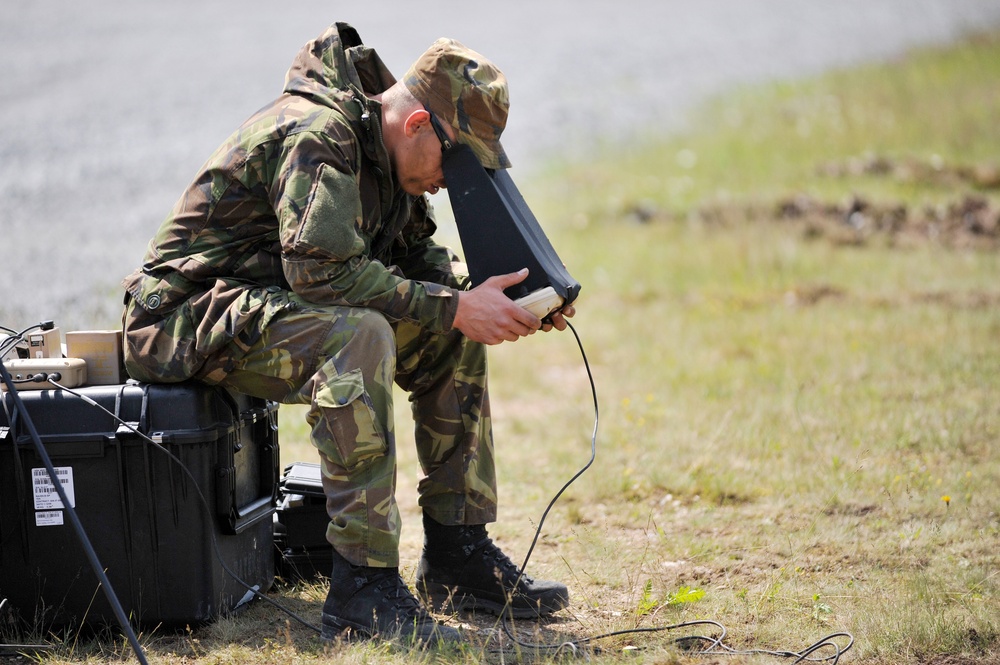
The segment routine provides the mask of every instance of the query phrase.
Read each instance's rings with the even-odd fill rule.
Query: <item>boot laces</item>
[[[375,587],[376,593],[381,593],[384,600],[399,611],[401,616],[408,620],[415,619],[420,623],[431,619],[420,603],[409,590],[398,573],[387,574]]]
[[[483,557],[491,562],[502,585],[512,588],[517,583],[530,585],[534,582],[528,575],[522,574],[520,570],[502,550],[493,543],[492,539],[487,537],[479,544]]]

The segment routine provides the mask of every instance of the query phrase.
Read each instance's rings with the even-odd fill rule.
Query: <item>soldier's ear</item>
[[[430,115],[428,111],[422,108],[418,108],[411,112],[404,121],[403,128],[404,135],[410,139],[430,125]]]

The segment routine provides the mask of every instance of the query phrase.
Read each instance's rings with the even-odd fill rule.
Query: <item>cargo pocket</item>
[[[123,350],[126,369],[131,378],[148,383],[166,383],[184,381],[195,375],[203,362],[195,348],[195,327],[191,320],[189,307],[186,302],[176,307],[165,316],[150,314],[143,306],[133,299],[127,306],[123,320],[124,337]]]
[[[319,388],[315,395],[315,401],[320,413],[320,423],[331,441],[314,441],[318,448],[336,463],[346,469],[351,469],[368,460],[384,455],[387,450],[386,440],[380,428],[370,398],[365,391],[362,371],[357,369],[332,379]]]

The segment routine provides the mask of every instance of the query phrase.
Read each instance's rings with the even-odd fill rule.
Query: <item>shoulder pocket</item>
[[[353,176],[343,173],[324,163],[320,168],[318,176],[312,187],[307,206],[295,239],[295,249],[308,254],[317,250],[340,262],[362,253],[365,248],[365,242],[358,232],[361,220],[361,206],[357,183]]]

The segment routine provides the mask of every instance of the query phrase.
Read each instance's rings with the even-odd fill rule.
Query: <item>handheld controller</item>
[[[540,319],[544,319],[561,308],[564,302],[564,298],[557,293],[552,286],[548,286],[533,292],[516,300],[515,303],[534,314]]]

